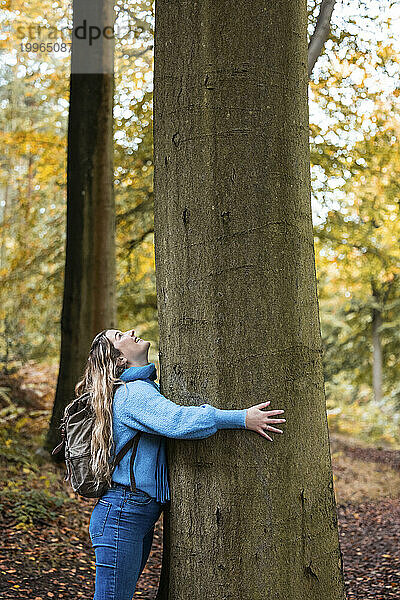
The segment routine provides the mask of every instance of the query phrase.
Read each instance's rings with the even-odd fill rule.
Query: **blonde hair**
[[[90,392],[90,403],[94,411],[95,415],[91,441],[91,456],[90,465],[95,479],[99,486],[101,481],[107,481],[108,486],[111,486],[112,470],[110,460],[113,456],[115,448],[114,447],[112,421],[112,402],[116,386],[125,383],[119,378],[125,367],[117,362],[122,353],[116,349],[106,335],[107,330],[103,330],[93,339],[83,377],[75,386],[76,397],[86,392]]]

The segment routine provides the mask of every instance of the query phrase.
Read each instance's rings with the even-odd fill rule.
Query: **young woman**
[[[155,380],[157,376],[155,365],[147,360],[150,342],[136,337],[133,329],[125,332],[109,329],[101,332],[93,340],[83,378],[76,386],[77,395],[90,391],[96,417],[92,437],[92,468],[95,478],[108,481],[109,488],[97,502],[91,514],[89,531],[96,558],[95,600],[131,600],[139,577],[147,561],[152,543],[155,524],[170,497],[165,447],[165,438],[200,439],[209,437],[220,429],[245,429],[252,430],[272,441],[266,431],[284,433],[272,425],[285,422],[285,418],[275,418],[285,410],[261,410],[269,405],[269,401],[245,409],[233,410],[218,409],[208,404],[197,406],[184,406],[176,404],[161,394]],[[125,444],[141,431],[131,472],[130,466],[131,448],[112,472],[111,462]],[[131,475],[136,486],[135,492],[130,489]]]

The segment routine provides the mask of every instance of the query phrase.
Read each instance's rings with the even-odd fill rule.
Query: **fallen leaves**
[[[347,504],[338,506],[339,528],[341,533],[340,541],[344,564],[347,600],[385,600],[398,599],[400,595],[400,548],[398,542],[398,537],[400,529],[400,499],[386,499],[378,502],[373,501],[355,505]]]

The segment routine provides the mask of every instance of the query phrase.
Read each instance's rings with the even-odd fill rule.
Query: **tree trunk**
[[[5,269],[6,253],[6,237],[5,233],[7,225],[8,216],[9,208],[8,206],[9,202],[9,192],[10,188],[8,182],[5,182],[3,188],[4,192],[2,195],[2,199],[3,203],[0,208],[0,224],[4,229],[0,238],[0,269]],[[9,170],[7,169],[7,170],[9,174]]]
[[[374,397],[375,401],[379,403],[382,399],[382,351],[380,329],[382,325],[382,315],[380,309],[376,308],[372,308],[372,334],[373,356],[373,362],[372,373]]]
[[[171,507],[165,514],[165,540],[163,566],[158,598],[162,600],[322,600],[345,599],[326,413],[314,256],[310,187],[307,87],[307,16],[305,0],[245,3],[222,0],[211,2],[156,1],[154,117],[155,168],[155,254],[160,333],[161,391],[175,402],[188,405],[207,402],[219,408],[244,408],[271,399],[270,409],[285,409],[284,435],[274,434],[273,444],[252,431],[222,430],[206,440],[168,440],[171,493]]]
[[[67,195],[67,231],[64,293],[61,326],[61,359],[54,407],[45,447],[50,450],[59,442],[58,428],[65,405],[73,399],[75,386],[83,371],[92,339],[102,329],[115,326],[115,215],[113,188],[113,105],[114,80],[113,69],[113,41],[102,36],[89,45],[89,27],[98,27],[103,31],[105,27],[113,25],[113,3],[102,0],[74,0],[74,29],[86,22],[86,40],[73,37],[68,138]],[[83,37],[85,29],[81,29],[79,35]],[[92,29],[92,37],[97,31]]]

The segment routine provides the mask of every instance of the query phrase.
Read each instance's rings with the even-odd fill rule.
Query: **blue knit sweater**
[[[131,367],[125,370],[120,377],[125,383],[116,389],[113,401],[113,436],[116,454],[128,440],[132,438],[138,430],[143,432],[140,438],[134,463],[134,475],[137,488],[145,491],[159,502],[166,503],[170,498],[165,443],[165,438],[190,439],[201,439],[209,437],[220,429],[245,428],[246,409],[232,410],[218,409],[208,404],[197,406],[184,406],[176,404],[161,394],[155,380],[157,376],[155,364],[150,363],[142,367]],[[132,452],[130,449],[113,472],[112,480],[129,486],[129,463]]]

